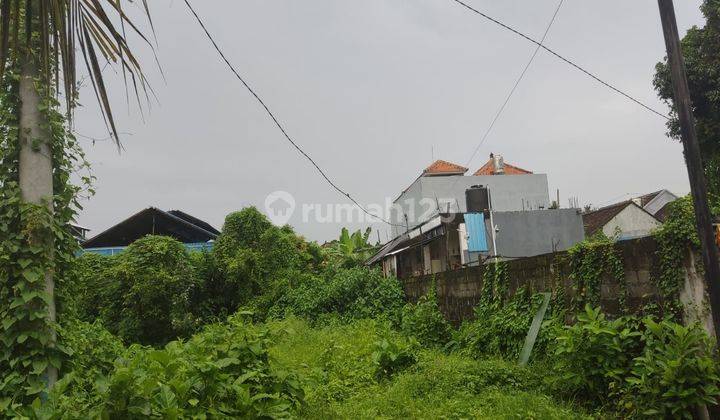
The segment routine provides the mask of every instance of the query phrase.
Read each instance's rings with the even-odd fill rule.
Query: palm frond
[[[129,44],[129,34],[137,38],[155,53],[152,43],[126,13],[121,0],[0,0],[0,76],[4,76],[9,64],[24,57],[32,57],[38,70],[38,76],[50,86],[54,85],[57,93],[63,94],[70,119],[75,106],[79,87],[77,81],[77,54],[83,60],[104,120],[113,139],[120,146],[119,138],[102,69],[105,64],[119,66],[126,86],[126,97],[129,78],[139,105],[141,94],[149,101],[150,95],[154,95],[140,63]],[[141,0],[143,10],[154,33],[150,10],[146,0]],[[19,30],[24,26],[24,38],[19,37]]]

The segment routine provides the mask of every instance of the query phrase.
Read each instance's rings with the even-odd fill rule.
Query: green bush
[[[314,320],[326,315],[331,314],[339,316],[346,320],[367,318],[384,317],[395,323],[399,323],[401,310],[404,304],[404,294],[397,279],[393,278],[385,278],[379,270],[370,269],[364,268],[338,269],[331,268],[326,270],[319,276],[305,276],[299,284],[290,288],[284,296],[278,300],[270,310],[270,314],[276,317],[281,317],[292,314]]]
[[[434,281],[430,290],[425,296],[422,296],[416,304],[408,304],[403,308],[401,328],[402,332],[408,336],[415,337],[420,343],[430,346],[444,346],[450,341],[452,334],[452,328],[440,311],[437,303],[437,299]]]
[[[91,322],[100,317],[103,308],[107,307],[115,297],[108,294],[109,284],[113,281],[109,275],[110,271],[115,263],[116,258],[90,253],[86,253],[75,259],[64,283],[64,287],[59,288],[57,292],[58,299],[61,303],[58,309],[61,316],[77,318],[86,321]]]
[[[511,360],[517,360],[534,317],[542,304],[543,298],[541,294],[532,295],[524,289],[520,289],[507,303],[503,304],[499,301],[482,300],[475,309],[475,316],[473,321],[465,322],[456,335],[455,339],[461,351],[474,357],[479,358],[489,355],[502,357]],[[541,329],[532,354],[534,358],[545,353],[553,339],[558,321],[552,318],[549,310],[546,314],[546,320]]]
[[[658,418],[692,418],[693,409],[700,405],[717,405],[717,399],[720,395],[718,385],[720,381],[718,365],[712,354],[712,344],[707,335],[697,323],[687,327],[666,320],[658,323],[646,318],[644,322],[646,329],[644,336],[645,346],[642,355],[634,360],[631,374],[627,379],[627,388],[622,409],[635,416]]]
[[[576,324],[565,328],[558,336],[555,352],[555,379],[559,391],[585,400],[605,402],[621,393],[625,378],[629,375],[633,359],[641,352],[641,341],[636,322],[627,317],[611,320],[606,319],[600,308],[594,309],[586,304],[585,313],[578,314]]]
[[[201,290],[197,292],[196,300],[201,308],[205,306],[204,311],[216,316],[234,312],[241,307],[251,305],[261,319],[269,309],[294,282],[296,278],[319,272],[325,257],[316,243],[309,243],[295,234],[289,226],[280,228],[273,226],[267,218],[253,206],[228,215],[222,232],[216,242],[211,255],[196,258],[196,263],[204,273],[210,274]]]
[[[86,394],[85,400],[93,403],[85,406],[74,404],[79,398],[68,398],[66,394],[74,378],[80,378],[84,372],[80,370],[65,378],[44,409],[48,416],[61,416],[67,418],[120,418],[125,419],[158,418],[286,418],[303,403],[304,394],[297,376],[272,364],[268,352],[272,340],[267,329],[254,327],[243,320],[243,315],[236,315],[223,324],[210,325],[186,342],[173,341],[162,350],[132,346],[122,357],[117,359],[111,372],[106,376],[98,375],[92,390]],[[100,366],[92,365],[93,372],[105,373],[105,362],[113,354],[109,345],[101,355],[89,354],[94,358],[103,361]],[[81,369],[87,367],[82,363],[74,367]],[[79,360],[86,360],[84,355]]]
[[[59,389],[55,390],[55,405],[65,411],[76,413],[90,412],[101,400],[97,387],[104,383],[103,379],[109,375],[114,369],[116,360],[126,354],[126,350],[120,339],[109,332],[97,321],[93,323],[69,320],[60,331],[60,342],[73,354],[62,368],[63,383]]]
[[[375,343],[375,350],[372,355],[373,362],[376,368],[375,375],[378,380],[388,378],[397,373],[413,365],[417,361],[416,351],[416,347],[413,343],[397,342],[391,340],[383,339]]]
[[[147,236],[130,245],[125,251],[117,256],[115,263],[108,272],[109,280],[105,289],[107,300],[107,306],[101,310],[101,318],[108,329],[122,338],[125,342],[155,345],[161,345],[180,336],[186,336],[195,328],[197,323],[190,314],[190,293],[197,285],[198,281],[187,252],[183,244],[171,238],[162,236]]]
[[[254,207],[249,207],[240,211],[232,213],[226,216],[221,235],[217,239],[212,250],[217,256],[219,260],[228,260],[233,258],[238,249],[256,247],[262,234],[273,226],[266,216]]]
[[[713,346],[705,332],[696,324],[686,327],[667,320],[657,323],[647,317],[641,322],[635,317],[623,317],[612,321],[606,319],[599,309],[593,309],[587,306],[584,314],[579,314],[577,324],[567,327],[557,338],[554,380],[557,392],[579,398],[595,406],[606,405],[629,417],[672,418],[691,418],[694,408],[700,405],[715,405],[720,394],[720,372],[712,352]]]

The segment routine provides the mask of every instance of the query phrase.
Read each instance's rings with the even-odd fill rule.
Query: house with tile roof
[[[493,201],[493,208],[498,211],[516,211],[546,209],[550,207],[548,183],[546,174],[538,174],[511,164],[505,163],[502,156],[491,154],[490,159],[471,175],[467,175],[469,169],[459,164],[443,160],[438,160],[430,164],[394,201],[390,211],[391,221],[398,226],[393,227],[393,236],[397,236],[415,227],[441,212],[446,213],[462,213],[466,211],[465,194],[468,189],[474,186],[481,185],[488,188]]]
[[[661,222],[654,216],[638,204],[633,199],[598,209],[583,213],[583,222],[586,236],[589,237],[600,232],[611,238],[624,239],[629,239],[651,235],[652,231],[661,226]]]
[[[441,160],[437,160],[434,162],[423,171],[423,176],[445,176],[464,175],[469,169],[447,161]]]
[[[532,172],[522,168],[509,164],[505,163],[503,157],[490,154],[490,159],[479,169],[473,174],[474,176],[491,175],[525,175],[532,174]]]

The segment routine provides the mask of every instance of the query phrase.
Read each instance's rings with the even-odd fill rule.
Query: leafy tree
[[[234,312],[242,305],[251,304],[259,311],[264,313],[293,284],[295,279],[318,272],[324,258],[321,250],[317,244],[307,242],[288,226],[276,227],[260,212],[254,207],[249,207],[227,216],[223,229],[215,244],[212,254],[202,257],[205,271],[212,265],[212,276],[196,299],[202,302],[211,302],[212,309],[203,315],[226,316]]]
[[[704,0],[701,9],[706,19],[706,24],[702,29],[694,25],[687,33],[681,43],[687,71],[688,81],[702,157],[710,193],[716,197],[720,196],[720,0]],[[680,127],[673,101],[673,92],[670,69],[666,58],[663,62],[657,64],[654,84],[659,97],[671,106],[672,110],[671,118],[668,124],[670,138],[680,139]]]
[[[271,222],[255,207],[248,207],[236,212],[232,213],[226,216],[221,235],[217,239],[213,249],[215,254],[220,261],[228,260],[234,257],[238,249],[243,248],[250,248],[258,245],[262,234],[273,226]]]
[[[190,315],[190,292],[198,283],[185,246],[171,237],[159,236],[147,236],[130,245],[118,258],[108,275],[111,280],[105,290],[104,301],[109,304],[101,310],[101,317],[110,331],[119,335],[125,342],[158,345],[162,345],[179,336],[187,335],[196,324]]]

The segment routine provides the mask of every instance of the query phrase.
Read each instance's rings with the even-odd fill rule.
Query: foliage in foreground
[[[161,418],[193,418],[208,416],[218,418],[283,418],[295,411],[304,400],[304,392],[296,375],[271,363],[269,351],[273,338],[265,327],[248,324],[243,313],[230,318],[226,323],[210,325],[187,342],[173,341],[161,350],[136,346],[120,350],[112,340],[104,339],[92,346],[87,345],[86,336],[98,336],[97,325],[82,324],[72,332],[75,349],[76,368],[87,369],[70,372],[55,386],[47,405],[15,406],[10,413],[39,418],[54,416],[62,418],[112,418],[135,419],[152,417]],[[87,375],[98,375],[90,381]],[[107,366],[112,358],[112,368]],[[108,348],[97,349],[105,344]]]
[[[593,404],[608,405],[629,417],[691,418],[693,409],[700,404],[716,405],[720,392],[720,371],[712,351],[712,344],[698,323],[685,327],[665,319],[658,323],[649,318],[625,317],[610,321],[598,310],[587,306],[584,314],[580,314],[575,325],[567,327],[558,335],[554,361],[555,365],[555,387],[559,392]]]

